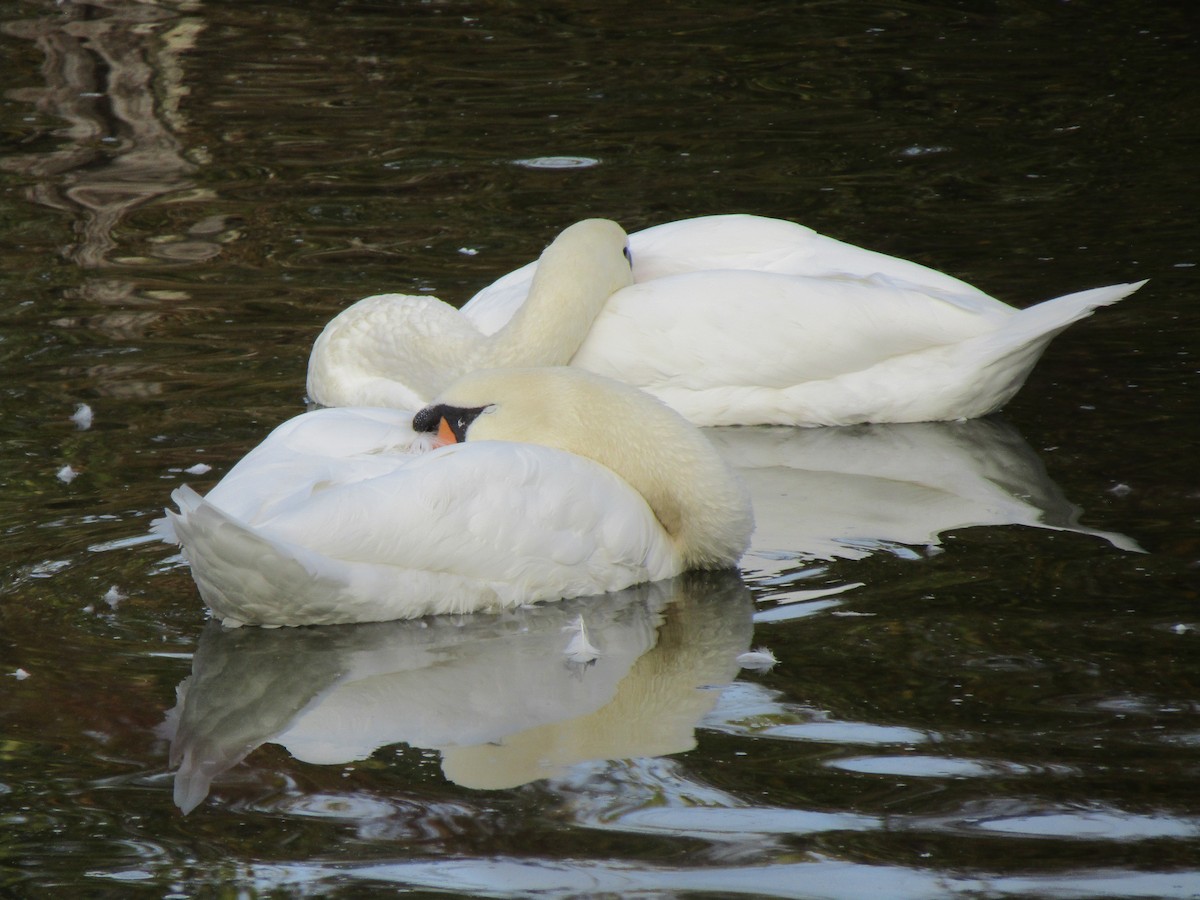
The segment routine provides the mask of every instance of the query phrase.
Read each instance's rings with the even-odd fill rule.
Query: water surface
[[[1200,896],[1200,804],[1194,799],[1200,731],[1197,229],[1197,39],[1194,16],[1163,4],[1008,2],[818,2],[777,6],[461,3],[2,2],[0,6],[0,529],[0,894],[110,896],[449,894],[495,896]],[[484,620],[228,634],[209,624],[188,573],[170,549],[142,538],[178,483],[208,488],[274,425],[302,410],[306,353],[322,324],[353,299],[384,290],[427,292],[460,303],[583,216],[610,215],[628,228],[730,210],[777,216],[955,274],[1018,306],[1077,289],[1150,277],[1147,288],[1060,336],[1004,414],[981,422],[815,431],[725,429],[712,437],[741,461],[760,501],[758,536],[738,578],[687,578],[584,604],[613,650],[600,669],[538,671],[581,601]],[[772,669],[739,668],[738,654],[763,646],[779,660]]]

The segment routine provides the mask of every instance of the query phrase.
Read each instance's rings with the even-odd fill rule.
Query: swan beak
[[[458,438],[455,434],[447,418],[443,416],[439,422],[435,440],[435,447],[439,447],[444,446],[458,442]]]

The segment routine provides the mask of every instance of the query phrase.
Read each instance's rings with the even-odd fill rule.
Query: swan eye
[[[633,265],[632,254],[628,244],[623,248],[623,254],[627,261],[631,269]]]

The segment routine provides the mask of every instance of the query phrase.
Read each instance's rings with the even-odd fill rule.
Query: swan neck
[[[632,270],[625,254],[626,240],[624,232],[614,223],[603,220],[585,220],[565,230],[543,253],[539,260],[525,301],[508,323],[494,335],[488,345],[487,358],[481,361],[496,367],[563,366],[568,364],[587,336],[595,320],[612,294],[633,283]]]
[[[670,490],[664,491],[643,483],[639,488],[683,560],[686,568],[720,568],[733,565],[746,549],[753,522],[748,493],[743,484],[711,447],[706,447],[702,453],[687,453],[661,463],[675,478]]]
[[[493,336],[489,364],[497,366],[556,366],[567,365],[585,339],[596,317],[611,293],[604,285],[570,282],[558,277],[543,277],[544,270],[539,268],[525,302],[508,323]]]
[[[440,399],[456,407],[471,408],[488,402],[491,413],[477,416],[468,433],[468,440],[505,440],[538,443],[593,460],[624,480],[647,504],[685,568],[725,568],[735,564],[747,547],[754,522],[748,492],[738,477],[701,431],[649,394],[573,367],[556,369],[516,369],[482,372],[466,377]]]
[[[747,548],[754,523],[749,493],[739,477],[698,429],[648,395],[638,393],[619,415],[604,416],[605,428],[588,430],[586,439],[562,448],[593,459],[618,474],[644,498],[683,561],[685,568],[720,568],[733,565]]]

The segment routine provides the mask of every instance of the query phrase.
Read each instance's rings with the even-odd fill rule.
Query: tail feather
[[[1034,338],[1039,335],[1046,335],[1047,340],[1071,324],[1092,314],[1097,308],[1118,302],[1141,288],[1148,281],[1119,284],[1085,290],[1054,298],[1019,311],[997,335],[1005,334],[1011,331]]]
[[[997,411],[1018,392],[1050,341],[1064,329],[1103,306],[1112,304],[1137,291],[1146,281],[1097,288],[1065,295],[1010,314],[995,330],[949,345],[897,357],[871,369],[839,378],[833,391],[827,384],[807,383],[792,388],[779,420],[787,421],[786,415],[827,424],[851,424],[855,422],[908,422],[976,418]],[[854,417],[813,415],[825,403],[834,408],[847,405],[848,398],[856,399],[860,414]]]
[[[1090,315],[1099,307],[1112,304],[1130,295],[1147,282],[1141,281],[1086,290],[1058,297],[1019,311],[997,330],[957,345],[955,351],[961,360],[970,360],[975,371],[974,396],[962,406],[962,418],[970,418],[985,415],[1002,407],[1020,388],[1052,339],[1072,324]]]
[[[326,581],[329,573],[321,571],[317,560],[304,550],[264,536],[205,500],[190,487],[183,486],[171,494],[180,512],[169,510],[159,533],[169,532],[175,541],[181,544],[202,597],[210,608],[230,625],[239,622],[247,602],[253,607],[256,598],[294,595],[299,596],[312,589],[315,582]],[[330,590],[336,590],[336,584],[326,584]]]
[[[232,627],[247,623],[269,626],[303,624],[337,624],[512,606],[517,604],[507,586],[466,575],[333,558],[246,524],[205,499],[191,489],[183,486],[173,494],[180,512],[169,511],[157,532],[180,544],[202,598],[222,623]]]
[[[1133,293],[1147,282],[1143,281],[1085,290],[1061,296],[1018,311],[997,330],[965,342],[960,347],[979,354],[982,362],[990,359],[993,364],[1007,359],[1015,369],[1023,369],[1019,377],[1022,382],[1050,341],[1070,325],[1091,315],[1097,308],[1115,303]]]

